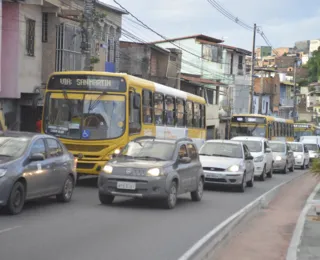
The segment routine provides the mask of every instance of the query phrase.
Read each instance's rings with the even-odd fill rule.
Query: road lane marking
[[[15,227],[8,228],[1,230],[0,229],[0,234],[13,230],[22,227],[20,226],[13,226]]]

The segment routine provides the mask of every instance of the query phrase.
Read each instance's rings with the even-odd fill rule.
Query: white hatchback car
[[[252,187],[254,182],[254,170],[253,157],[250,153],[246,145],[241,142],[226,140],[208,140],[201,148],[199,152],[200,159],[205,175],[205,184],[213,184],[231,186],[235,186],[242,192],[244,192],[246,187]]]
[[[273,156],[271,148],[269,146],[268,139],[262,137],[244,136],[240,136],[230,139],[236,141],[240,141],[245,144],[246,144],[254,158],[254,163],[255,169],[254,173],[255,177],[259,177],[260,180],[263,181],[267,178],[266,177],[272,178],[273,174]]]
[[[289,142],[290,147],[294,154],[295,160],[295,167],[301,167],[301,169],[309,168],[310,158],[308,149],[306,145],[300,142]]]

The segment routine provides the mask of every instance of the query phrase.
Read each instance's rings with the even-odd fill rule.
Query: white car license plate
[[[117,182],[117,188],[120,189],[131,190],[135,190],[136,188],[136,183],[128,182]]]
[[[206,177],[211,178],[220,178],[220,174],[207,174]]]

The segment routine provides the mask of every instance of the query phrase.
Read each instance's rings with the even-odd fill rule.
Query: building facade
[[[21,2],[3,1],[2,12],[1,69],[2,73],[1,82],[2,88],[0,94],[1,103],[7,126],[12,129],[27,131],[35,131],[35,122],[40,118],[42,111],[44,87],[50,74],[55,71],[80,70],[84,69],[84,56],[81,47],[84,41],[81,24],[84,7],[84,1],[78,0],[67,1],[51,0],[28,0]],[[121,18],[124,13],[123,11],[98,1],[96,1],[94,14],[105,14],[94,26],[91,53],[96,62],[92,65],[93,69],[105,71],[108,63],[113,71],[119,70],[119,41],[121,33]]]
[[[216,133],[219,126],[219,111],[223,110],[229,114],[242,110],[248,111],[248,107],[250,79],[246,66],[245,59],[247,55],[252,55],[249,51],[223,44],[221,40],[204,35],[195,35],[172,39],[164,41],[155,42],[156,45],[165,48],[180,47],[182,52],[181,78],[195,84],[195,88],[192,92],[191,88],[184,88],[184,84],[181,80],[181,89],[193,93],[202,93],[206,99],[208,104],[207,109],[207,125],[210,130],[208,131],[210,136],[211,130]],[[203,92],[197,90],[200,86]]]

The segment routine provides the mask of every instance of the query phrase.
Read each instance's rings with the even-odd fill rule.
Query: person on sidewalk
[[[39,116],[37,121],[36,122],[36,132],[41,133],[41,129],[42,121],[41,116]]]

